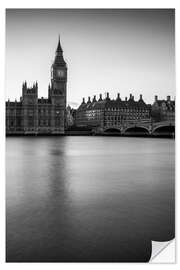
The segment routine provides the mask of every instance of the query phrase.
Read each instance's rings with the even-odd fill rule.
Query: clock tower
[[[59,39],[54,61],[51,67],[51,85],[49,85],[48,93],[49,99],[51,103],[52,108],[51,109],[51,123],[52,131],[53,133],[62,134],[64,133],[65,123],[66,101],[66,96],[67,74],[67,66],[65,61],[64,60],[63,56],[63,52],[60,41],[60,37]]]

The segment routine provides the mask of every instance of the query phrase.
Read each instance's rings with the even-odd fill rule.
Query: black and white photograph
[[[30,262],[47,263],[149,263],[169,244],[175,240],[175,113],[176,95],[175,64],[175,8],[163,9],[66,9],[60,8],[44,9],[6,8],[5,13],[5,145],[6,217],[6,263]]]

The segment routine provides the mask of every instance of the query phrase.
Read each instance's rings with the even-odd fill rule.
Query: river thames
[[[74,262],[104,262],[121,262],[149,261],[151,254],[151,240],[158,241],[167,241],[174,238],[175,164],[175,143],[174,139],[124,137],[66,136],[62,137],[7,137],[6,142],[6,259],[10,262],[59,262],[63,261]]]

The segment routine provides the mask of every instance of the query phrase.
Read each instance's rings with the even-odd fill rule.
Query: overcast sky
[[[60,33],[62,47],[64,51],[64,57],[68,66],[67,102],[71,104],[81,103],[82,97],[85,97],[102,94],[109,92],[112,98],[116,97],[118,91],[123,99],[131,93],[135,96],[135,99],[139,98],[139,94],[143,94],[144,99],[147,103],[154,101],[154,94],[164,99],[168,95],[175,96],[175,59],[174,22],[174,10],[120,10],[116,9],[112,10],[65,10],[49,9],[43,10],[39,9],[11,10],[6,11],[6,98],[13,100],[21,95],[22,83],[25,79],[30,87],[37,79],[39,86],[39,97],[43,96],[47,98],[48,90],[48,84],[50,81],[50,69],[55,53],[58,41],[58,36]]]

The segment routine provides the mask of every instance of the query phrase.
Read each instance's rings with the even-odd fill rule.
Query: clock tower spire
[[[54,112],[52,115],[52,119],[56,119],[54,124],[57,131],[63,130],[64,132],[65,122],[66,101],[66,95],[67,75],[67,66],[63,56],[63,52],[60,40],[60,36],[59,38],[57,48],[55,54],[54,62],[53,63],[51,67],[51,85],[48,90],[49,94],[49,99],[54,108]]]
[[[59,37],[58,44],[56,52],[58,53],[59,52],[63,52],[60,42],[60,34]]]
[[[58,65],[62,65],[62,66],[66,65],[66,64],[63,57],[63,51],[61,46],[60,37],[59,35],[58,45],[57,46],[56,53],[54,61],[54,64]]]

